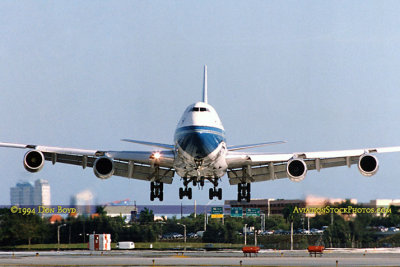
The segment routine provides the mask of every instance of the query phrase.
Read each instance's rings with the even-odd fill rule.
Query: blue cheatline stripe
[[[177,129],[175,136],[175,141],[185,152],[189,154],[195,158],[204,158],[216,149],[222,141],[225,141],[225,134],[223,130],[215,127],[201,126],[188,126]]]
[[[184,127],[178,128],[176,131],[176,133],[179,133],[185,131],[194,131],[192,130],[199,131],[209,131],[223,134],[224,135],[225,135],[225,131],[222,129],[216,127],[206,126],[186,126]]]

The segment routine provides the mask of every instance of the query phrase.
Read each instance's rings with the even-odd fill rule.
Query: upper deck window
[[[201,112],[205,112],[210,110],[204,107],[193,107],[192,110],[194,112],[199,112],[200,111]]]

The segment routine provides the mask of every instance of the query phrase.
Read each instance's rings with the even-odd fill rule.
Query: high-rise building
[[[85,190],[71,197],[70,201],[70,205],[75,207],[76,208],[78,213],[81,214],[89,214],[92,212],[91,209],[94,206],[90,206],[93,204],[93,195],[91,191],[89,190]]]
[[[35,205],[42,205],[47,206],[51,205],[50,185],[49,184],[47,180],[39,179],[35,181],[34,192],[33,198],[34,204]]]
[[[14,187],[10,188],[10,199],[11,205],[51,205],[50,194],[50,186],[47,180],[40,179],[35,181],[34,185],[29,182],[20,182]]]

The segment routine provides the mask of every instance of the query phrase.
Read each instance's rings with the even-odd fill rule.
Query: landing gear
[[[240,201],[245,200],[248,202],[250,202],[250,193],[251,189],[250,187],[250,183],[239,183],[238,186],[238,202],[242,202]]]
[[[183,199],[184,196],[187,196],[189,200],[192,199],[192,188],[188,188],[188,185],[190,181],[189,182],[187,178],[184,178],[184,184],[185,188],[179,188],[179,198],[182,199]],[[193,179],[193,184],[195,183]]]
[[[220,187],[219,189],[215,187],[214,188],[210,188],[209,191],[209,198],[211,201],[214,197],[218,197],[219,200],[223,199],[222,198],[222,190]]]
[[[192,199],[192,188],[187,188],[187,186],[184,190],[184,188],[179,188],[179,198],[182,199],[183,199],[184,196],[186,196],[189,198],[187,199]]]
[[[163,183],[161,182],[151,182],[150,187],[150,200],[153,201],[154,201],[155,198],[157,198],[161,201],[163,201]]]
[[[212,181],[214,185],[214,188],[210,188],[209,191],[209,198],[211,201],[214,197],[218,197],[219,200],[222,200],[222,190],[220,187],[219,189],[217,188],[218,184],[218,179],[215,179]]]

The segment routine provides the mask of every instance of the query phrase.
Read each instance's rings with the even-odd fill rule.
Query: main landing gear
[[[242,202],[240,201],[245,200],[248,202],[250,202],[250,193],[251,189],[250,187],[250,183],[239,183],[238,186],[238,202]]]
[[[210,188],[209,191],[209,198],[211,201],[214,197],[218,197],[219,200],[223,199],[222,198],[222,190],[220,187],[219,189],[217,188],[218,184],[218,179],[216,178],[213,180],[210,179],[210,183],[211,181],[214,185],[214,188]]]
[[[150,200],[153,201],[154,201],[155,198],[157,198],[161,201],[163,201],[163,184],[164,183],[155,181],[156,182],[151,182],[150,187]]]

